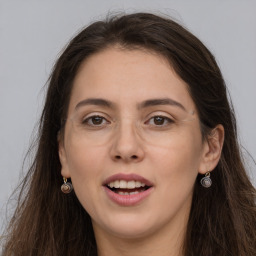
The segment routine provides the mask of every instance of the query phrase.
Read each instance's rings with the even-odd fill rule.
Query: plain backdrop
[[[240,142],[250,153],[252,157],[256,159],[256,47],[256,0],[130,0],[23,0],[0,0],[0,184],[0,229],[6,221],[6,204],[8,199],[21,177],[22,163],[31,141],[34,128],[39,118],[45,93],[44,87],[53,65],[59,53],[71,37],[75,35],[82,27],[95,20],[104,18],[107,13],[146,11],[169,15],[186,27],[203,41],[215,56],[222,71],[230,92],[237,115]],[[246,158],[250,168],[249,173],[254,184],[256,183],[255,165],[247,153]],[[27,162],[24,167],[24,173],[28,167]],[[11,201],[11,206],[15,205],[15,201]]]

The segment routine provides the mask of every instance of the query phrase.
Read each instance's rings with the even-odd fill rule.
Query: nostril
[[[138,156],[137,155],[133,155],[132,154],[131,159],[138,159]],[[120,159],[123,158],[119,155],[116,155],[115,158],[116,159]]]

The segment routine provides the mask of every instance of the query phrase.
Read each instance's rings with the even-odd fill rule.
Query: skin
[[[182,245],[191,205],[193,190],[198,173],[203,174],[214,169],[218,162],[224,137],[224,129],[220,124],[215,128],[208,140],[203,141],[200,129],[200,124],[195,105],[187,90],[187,84],[180,79],[165,59],[153,53],[142,50],[127,50],[116,47],[112,47],[93,55],[83,62],[74,81],[63,138],[59,142],[59,154],[62,167],[61,173],[64,177],[71,178],[76,195],[85,209],[91,215],[99,255],[170,255],[182,255]],[[131,206],[121,206],[110,200],[103,188],[104,180],[117,173],[134,173],[142,176],[153,183],[153,188],[149,196],[137,205]],[[169,98],[179,103],[183,106],[164,104],[160,105],[143,107],[141,103],[147,100]],[[99,98],[111,102],[111,107],[102,105],[86,104],[80,103],[89,98]],[[94,115],[102,117],[96,119],[89,119]],[[160,116],[160,121],[153,117]]]

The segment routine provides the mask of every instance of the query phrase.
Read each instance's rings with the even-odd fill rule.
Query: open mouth
[[[106,187],[115,193],[121,195],[134,195],[145,191],[151,187],[152,186],[147,186],[146,184],[139,181],[133,180],[128,181],[122,180],[114,180],[116,181],[112,181],[105,185]]]

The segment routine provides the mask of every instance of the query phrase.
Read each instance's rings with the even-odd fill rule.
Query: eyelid
[[[144,124],[148,122],[153,118],[157,117],[161,117],[168,121],[169,123],[173,123],[175,122],[175,118],[173,117],[168,113],[161,111],[156,111],[152,112],[146,116]],[[91,112],[87,114],[82,117],[80,122],[83,123],[87,120],[94,117],[100,117],[104,119],[107,123],[112,123],[114,120],[108,114],[97,111],[93,112]]]
[[[94,117],[101,117],[107,120],[111,119],[110,118],[107,114],[100,112],[96,111],[98,112],[91,112],[87,114],[82,117],[82,121],[83,121],[89,118]]]
[[[173,121],[176,119],[171,115],[171,114],[164,111],[154,111],[147,115],[145,119],[147,120],[154,117],[158,116],[169,119]]]
[[[173,121],[174,120],[170,118],[165,116],[159,115],[154,115],[156,116],[151,116],[153,117],[149,118],[147,122],[152,119],[156,117],[160,117],[164,119],[169,121],[171,123],[175,122]]]
[[[173,116],[172,118],[169,114],[158,111],[159,112],[154,112],[149,114],[147,117],[145,122],[143,123],[157,128],[165,127],[174,123],[175,122]],[[150,122],[153,118],[157,118],[155,117],[160,117],[164,119],[165,119],[165,123],[167,121],[167,125],[166,123],[162,124],[163,125],[150,124]]]
[[[103,119],[104,120],[108,121],[105,117],[98,115],[94,115],[84,118],[82,122],[84,122],[92,118],[98,117]]]
[[[105,126],[106,125],[111,123],[111,121],[109,121],[109,119],[105,114],[97,112],[93,112],[95,113],[91,113],[82,118],[81,123],[82,125],[94,128],[100,128]],[[103,122],[97,125],[98,124],[89,123],[89,120],[95,117],[99,117],[103,119]]]

